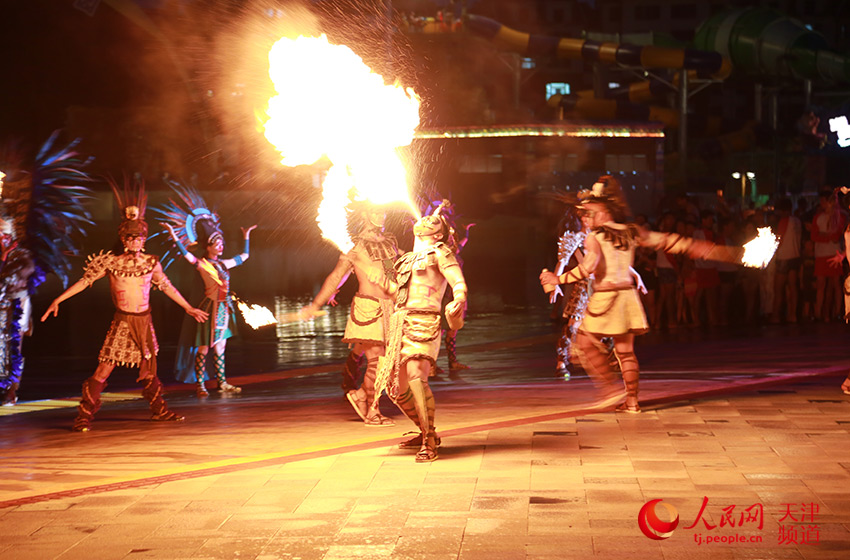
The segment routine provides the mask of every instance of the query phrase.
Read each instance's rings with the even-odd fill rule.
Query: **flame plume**
[[[780,243],[769,227],[758,228],[758,236],[744,245],[744,255],[741,262],[745,266],[755,268],[765,268],[770,262]]]
[[[375,73],[347,46],[330,44],[324,34],[318,37],[281,38],[269,52],[270,76],[277,93],[269,102],[266,111],[268,118],[263,125],[264,135],[281,154],[281,164],[288,166],[308,165],[326,157],[332,164],[323,181],[323,198],[317,218],[323,236],[345,252],[354,246],[346,230],[345,207],[354,188],[355,198],[381,204],[404,202],[416,214],[408,192],[406,165],[397,148],[409,145],[420,122],[419,112],[420,100],[413,90],[396,84],[385,84],[383,77]]]

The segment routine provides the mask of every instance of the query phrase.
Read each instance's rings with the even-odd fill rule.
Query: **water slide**
[[[761,8],[747,8],[718,13],[704,22],[697,30],[693,44],[696,48],[714,51],[730,59],[736,72],[752,75],[778,77],[796,80],[810,80],[843,83],[850,83],[850,57],[832,49],[822,35],[806,27],[804,23],[773,10]]]
[[[698,28],[693,47],[668,47],[597,41],[586,39],[533,35],[509,28],[494,20],[476,15],[469,15],[466,24],[468,30],[493,42],[496,46],[527,56],[546,55],[560,58],[663,70],[679,70],[671,81],[677,86],[682,71],[687,71],[689,79],[724,80],[734,71],[741,74],[834,82],[850,82],[850,57],[829,49],[825,39],[800,22],[769,9],[749,8],[722,12],[708,19]],[[650,79],[610,91],[605,99],[595,98],[592,91],[582,91],[572,95],[556,95],[548,100],[552,107],[561,107],[592,119],[657,120],[672,128],[678,127],[679,112],[671,108],[646,104],[658,95],[671,92],[669,86],[660,80]],[[714,116],[703,119],[694,116],[692,129],[715,135],[720,129],[720,120]]]
[[[554,56],[558,58],[646,68],[687,71],[690,78],[721,80],[729,76],[732,70],[731,61],[718,52],[693,49],[598,41],[589,39],[559,37],[529,34],[509,28],[492,19],[476,15],[469,15],[466,24],[468,30],[493,42],[496,46],[526,56]],[[591,119],[652,120],[661,122],[670,127],[678,127],[679,119],[678,111],[671,108],[636,102],[648,100],[660,91],[669,92],[669,88],[657,79],[630,85],[618,92],[612,92],[610,98],[600,99],[593,96],[593,92],[580,92],[575,95],[555,95],[548,100],[550,105],[572,111]]]

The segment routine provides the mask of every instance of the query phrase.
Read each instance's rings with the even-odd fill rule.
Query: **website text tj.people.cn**
[[[694,540],[698,545],[720,543],[726,544],[745,543],[762,543],[762,535],[742,535],[738,534],[726,535],[721,535],[709,534],[705,535],[701,533],[694,533]]]

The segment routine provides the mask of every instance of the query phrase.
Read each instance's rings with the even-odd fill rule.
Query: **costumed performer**
[[[447,286],[452,286],[453,299],[444,308],[451,329],[461,329],[468,291],[461,268],[457,260],[454,233],[441,213],[442,205],[430,215],[422,218],[413,226],[414,242],[413,251],[400,257],[395,266],[398,289],[395,309],[390,325],[386,355],[381,359],[376,386],[379,395],[383,389],[420,431],[418,435],[398,445],[402,448],[419,448],[415,458],[416,462],[430,462],[438,459],[437,447],[441,444],[435,426],[435,399],[428,382],[429,374],[435,366],[440,347],[440,327],[441,305]]]
[[[456,345],[458,330],[450,328],[447,324],[443,326],[444,333],[445,344],[448,361],[450,378],[456,377],[457,371],[469,369],[468,365],[462,363],[458,360]],[[465,226],[465,237],[457,239],[456,248],[456,257],[462,270],[464,260],[460,257],[460,253],[467,243],[469,239],[470,229],[476,225],[475,223],[470,223]],[[454,228],[454,224],[449,222],[449,227]],[[439,366],[436,371],[441,374]]]
[[[601,347],[600,338],[613,336],[615,349],[625,385],[625,402],[618,406],[618,410],[633,413],[641,412],[638,401],[639,383],[639,365],[634,350],[634,336],[647,332],[648,324],[631,271],[636,247],[640,245],[673,253],[686,253],[693,258],[737,262],[739,257],[728,247],[671,234],[644,231],[627,221],[629,210],[618,181],[609,175],[599,178],[590,191],[579,193],[580,209],[585,225],[590,230],[585,241],[586,252],[582,263],[559,276],[544,269],[539,278],[545,289],[564,283],[574,283],[592,277],[591,292],[584,319],[577,334],[576,344],[581,364],[595,382],[609,392],[613,391],[613,380],[608,360]],[[618,393],[609,395],[605,401],[611,400],[615,402],[622,399],[622,395]]]
[[[101,394],[111,373],[116,365],[139,367],[138,381],[143,383],[142,395],[149,402],[153,421],[182,421],[184,417],[170,410],[163,397],[163,386],[157,374],[156,357],[159,349],[151,318],[150,305],[150,291],[152,286],[157,287],[199,323],[209,318],[206,312],[192,307],[174,287],[164,273],[158,257],[143,253],[148,231],[144,217],[146,201],[143,185],[138,185],[132,194],[125,184],[123,198],[115,184],[109,181],[124,216],[117,232],[124,249],[122,253],[102,252],[89,258],[83,277],[54,300],[42,317],[41,321],[58,314],[59,304],[90,287],[98,279],[108,276],[112,298],[116,311],[98,358],[99,364],[93,375],[83,382],[82,395],[73,430],[83,432],[90,431],[92,419],[101,406]]]
[[[837,252],[830,260],[830,264],[836,267],[840,267],[842,262],[850,251],[850,224],[848,224],[843,232],[845,252]],[[850,323],[850,274],[844,280],[843,286],[844,304],[845,313],[844,316],[845,322]],[[850,395],[850,373],[841,384],[841,389],[844,394]],[[836,189],[836,196],[839,191],[844,195],[850,194],[850,188],[843,186]],[[850,206],[850,204],[845,204],[845,206]]]
[[[213,351],[213,371],[218,384],[218,391],[224,394],[240,393],[242,389],[227,382],[225,371],[225,352],[227,339],[232,337],[236,330],[235,310],[230,283],[230,270],[244,263],[250,257],[250,233],[257,225],[241,229],[244,239],[243,252],[230,259],[221,259],[225,246],[218,214],[211,210],[197,191],[188,186],[171,183],[172,188],[179,197],[182,203],[171,201],[166,207],[154,209],[154,213],[168,231],[171,239],[182,257],[195,268],[202,283],[203,297],[196,306],[210,315],[203,323],[197,323],[186,317],[181,331],[175,368],[175,377],[183,383],[196,383],[196,394],[200,399],[209,396],[205,383],[208,378],[206,365],[210,347]],[[190,252],[189,247],[199,246],[204,255],[200,259]]]
[[[303,319],[309,319],[319,314],[320,309],[334,297],[339,288],[353,272],[358,280],[357,292],[352,301],[348,320],[342,341],[350,346],[351,350],[342,371],[342,386],[348,400],[366,426],[390,426],[396,424],[391,418],[383,416],[378,409],[375,381],[379,357],[384,354],[387,328],[393,311],[394,279],[394,264],[400,253],[395,236],[384,230],[386,215],[384,209],[367,201],[351,201],[346,208],[348,232],[354,243],[354,247],[346,253],[341,255],[335,267],[327,277],[312,302],[301,310]],[[362,382],[357,388],[360,360],[364,355],[368,364]]]
[[[556,373],[568,381],[571,376],[570,365],[573,345],[580,326],[584,318],[590,292],[593,275],[570,284],[565,285],[569,295],[563,293],[562,285],[556,285],[550,294],[550,303],[556,303],[559,296],[566,298],[561,315],[561,331],[556,348]],[[581,264],[584,258],[583,247],[588,233],[577,209],[574,197],[557,196],[557,198],[566,203],[564,213],[558,228],[562,233],[558,240],[557,265],[555,274],[560,277],[571,263]],[[603,337],[601,341],[605,348],[609,366],[613,369],[619,368],[612,337]],[[636,288],[642,293],[647,293],[642,278],[632,266],[629,271],[635,281]]]
[[[70,257],[78,254],[78,240],[85,234],[84,227],[92,223],[85,203],[91,198],[89,189],[80,184],[91,180],[83,170],[89,161],[79,158],[75,148],[80,139],[73,141],[63,148],[55,148],[54,144],[59,135],[58,130],[41,146],[32,165],[22,163],[24,158],[15,150],[8,150],[0,160],[0,188],[3,194],[0,209],[0,244],[2,248],[2,262],[0,268],[0,400],[4,406],[13,406],[17,401],[25,362],[22,350],[23,337],[32,334],[32,311],[31,298],[49,273],[55,274],[66,289],[71,268]]]

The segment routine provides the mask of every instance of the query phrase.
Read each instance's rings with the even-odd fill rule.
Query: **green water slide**
[[[735,71],[757,76],[833,82],[850,82],[850,57],[832,49],[824,37],[797,20],[770,9],[760,8],[746,8],[718,13],[707,20],[697,29],[693,45],[697,49],[717,52],[731,59]]]

